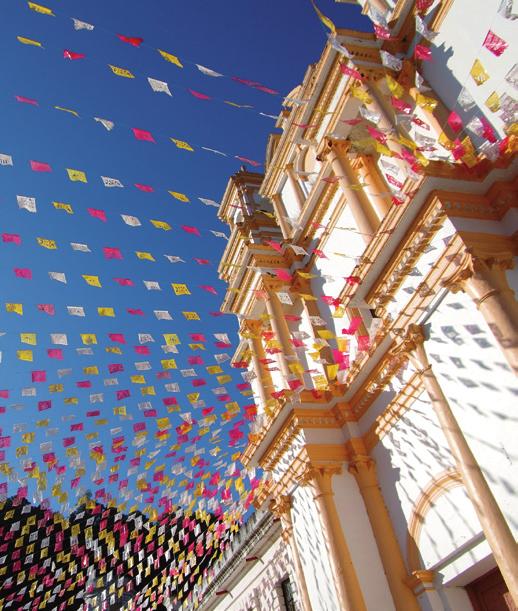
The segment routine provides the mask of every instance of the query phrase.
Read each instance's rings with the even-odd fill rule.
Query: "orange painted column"
[[[339,517],[334,500],[334,494],[332,490],[332,475],[341,473],[341,468],[338,464],[315,468],[309,467],[299,480],[300,485],[312,485],[314,492],[314,496],[322,526],[322,529],[329,552],[329,557],[337,591],[337,595],[342,609],[346,611],[367,611],[358,579],[341,525]]]
[[[406,583],[408,575],[403,558],[389,514],[384,501],[377,477],[375,461],[369,456],[361,438],[353,438],[347,444],[351,458],[348,469],[355,477],[366,508],[369,519],[393,599],[395,608],[407,611],[420,611],[420,607],[413,592]]]
[[[425,336],[421,327],[417,325],[410,325],[408,332],[394,354],[406,354],[420,374],[448,445],[469,496],[473,504],[487,541],[508,588],[513,601],[518,605],[518,546],[503,514],[462,432],[429,362],[424,346]]]
[[[514,267],[514,261],[512,255],[499,257],[489,256],[478,256],[471,252],[466,252],[457,271],[442,284],[453,292],[464,291],[470,296],[485,319],[499,345],[506,359],[516,375],[518,375],[518,302],[513,291],[508,284],[505,271]]]
[[[347,157],[347,146],[345,143],[330,140],[328,143],[329,147],[325,153],[326,158],[330,162],[333,172],[338,179],[339,184],[344,194],[358,229],[366,243],[369,243],[379,223],[368,199],[362,189],[353,189],[352,187],[358,185],[360,181],[360,177],[356,176]]]
[[[253,368],[258,380],[259,393],[262,404],[262,412],[272,392],[274,389],[272,379],[269,372],[260,360],[265,360],[266,356],[262,341],[260,334],[260,322],[253,320],[247,320],[245,324],[249,331],[249,346]]]
[[[282,536],[284,541],[288,543],[291,553],[297,580],[297,586],[300,594],[303,611],[312,611],[312,607],[305,577],[300,557],[299,551],[293,531],[293,524],[291,512],[292,504],[292,497],[288,495],[281,495],[280,497],[273,500],[270,505],[270,510],[281,519],[283,526],[283,531]]]

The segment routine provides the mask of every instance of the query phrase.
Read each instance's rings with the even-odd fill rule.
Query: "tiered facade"
[[[517,35],[512,3],[489,0],[373,0],[360,3],[376,25],[376,35],[341,29],[329,39],[318,62],[308,68],[302,84],[290,93],[267,147],[265,176],[243,170],[230,179],[219,213],[232,230],[219,270],[228,287],[223,309],[239,317],[241,342],[233,360],[253,388],[259,413],[243,458],[245,465],[262,467],[269,479],[257,503],[282,521],[297,607],[306,611],[435,611],[484,609],[481,578],[489,572],[499,585],[498,604],[518,605],[517,399],[518,343],[517,205],[515,68]],[[279,585],[261,578],[237,589],[235,575],[201,605],[205,609],[273,609],[263,593]],[[509,47],[499,54],[483,45],[489,25]]]

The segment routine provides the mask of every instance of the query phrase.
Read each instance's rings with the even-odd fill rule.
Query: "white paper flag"
[[[67,282],[65,273],[61,272],[54,272],[50,271],[48,272],[50,279],[66,284]]]
[[[32,213],[36,213],[37,209],[36,204],[36,199],[32,197],[17,195],[17,199],[18,205],[20,209],[24,209]]]
[[[166,93],[167,95],[172,96],[167,83],[159,80],[148,77],[148,81],[153,91]]]
[[[116,187],[123,188],[124,186],[118,179],[102,176],[101,177],[101,178],[105,187]]]
[[[87,244],[77,243],[70,243],[71,247],[74,251],[85,252],[91,252],[88,245]]]
[[[147,290],[161,290],[159,283],[155,281],[148,281],[144,280],[143,282]]]
[[[133,227],[141,226],[141,222],[140,221],[137,217],[129,215],[121,214],[121,216],[125,224],[126,224]]]
[[[6,154],[0,154],[0,165],[5,166],[13,166],[13,161],[11,156]]]
[[[111,131],[113,129],[114,125],[113,121],[107,120],[102,118],[94,117],[95,121],[100,123],[104,126],[107,131]]]
[[[222,77],[223,75],[204,66],[203,65],[195,64],[199,71],[208,76],[215,77]]]
[[[227,154],[218,150],[202,146],[201,148],[204,150],[223,156],[227,157]]]
[[[220,204],[214,200],[200,197],[197,198],[204,204],[204,205],[219,208]]]
[[[84,308],[81,306],[67,306],[67,310],[70,316],[77,316],[84,317],[85,315]]]
[[[172,318],[168,310],[154,310],[155,317],[159,320],[172,320]]]
[[[67,335],[63,333],[51,333],[50,335],[51,341],[53,344],[58,345],[68,345]]]
[[[73,23],[75,31],[76,30],[86,30],[90,31],[94,30],[94,25],[87,23],[75,18],[72,18]]]
[[[168,255],[164,255],[169,261],[170,263],[174,263],[185,262],[182,258],[178,256]]]
[[[221,232],[216,231],[212,230],[209,231],[216,237],[219,237],[224,239],[227,240],[229,240],[228,239],[227,235]]]

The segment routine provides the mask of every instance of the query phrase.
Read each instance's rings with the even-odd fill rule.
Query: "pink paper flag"
[[[23,103],[29,104],[31,105],[38,106],[38,102],[36,100],[28,98],[21,96],[16,95],[15,97],[18,102]]]
[[[149,193],[154,191],[153,187],[151,186],[138,183],[135,183],[135,187],[144,192],[145,192]]]
[[[192,226],[190,226],[182,225],[181,227],[185,232],[193,234],[198,236],[202,236],[201,235],[199,231],[196,227]]]
[[[30,164],[32,170],[38,172],[51,172],[52,170],[50,165],[46,163],[32,160],[31,159]]]
[[[353,335],[358,329],[362,323],[362,318],[358,316],[359,317],[353,317],[350,322],[349,327],[345,329],[342,329],[342,333],[348,335]]]
[[[2,236],[2,241],[5,243],[13,243],[17,245],[21,245],[21,237],[17,234],[3,233]]]
[[[211,97],[207,95],[191,89],[188,89],[189,93],[193,96],[198,99],[205,100],[209,100],[212,98]]]
[[[424,45],[416,44],[414,52],[414,55],[416,59],[426,61],[431,61],[432,57],[432,52],[430,48]]]
[[[51,358],[62,360],[63,358],[63,354],[62,349],[54,348],[53,349],[49,349],[48,348],[47,353],[50,359]]]
[[[279,279],[290,283],[293,278],[293,276],[289,274],[288,270],[282,269],[275,269],[274,271],[276,275]]]
[[[120,343],[125,344],[126,342],[124,335],[120,333],[109,333],[108,336],[111,341]]]
[[[258,162],[242,156],[236,155],[235,158],[239,160],[249,164],[254,167],[257,167],[261,165],[262,164]]]
[[[88,213],[93,217],[105,222],[107,221],[107,219],[105,211],[97,209],[89,208],[87,208]]]
[[[508,47],[508,43],[493,32],[489,30],[484,41],[483,46],[484,46],[497,57],[500,57]]]
[[[16,277],[27,279],[32,279],[32,272],[30,269],[26,268],[14,268],[14,273]]]
[[[450,126],[455,132],[460,132],[458,131],[462,130],[463,125],[461,117],[454,111],[452,111],[449,116],[447,120],[447,121]]]
[[[122,255],[119,248],[111,247],[104,247],[103,250],[104,255],[106,259],[123,259]]]
[[[45,382],[46,380],[46,371],[42,370],[38,370],[40,371],[32,371],[31,378],[32,376],[32,382]]]
[[[140,37],[129,37],[124,35],[118,34],[117,35],[117,36],[120,40],[129,44],[135,47],[140,47],[144,39]]]
[[[85,54],[73,52],[73,51],[65,49],[63,52],[63,57],[66,59],[73,60],[77,60],[85,58]]]
[[[54,315],[55,313],[55,308],[53,304],[38,304],[37,306],[38,310],[43,312],[49,315]]]
[[[119,285],[124,286],[134,286],[134,284],[132,280],[128,278],[114,278],[114,281],[118,283]]]
[[[132,128],[134,135],[137,140],[149,141],[154,143],[155,141],[151,133],[148,131],[136,128]]]
[[[127,311],[130,315],[138,315],[143,316],[144,314],[144,313],[141,308],[134,309],[136,308],[128,308]]]

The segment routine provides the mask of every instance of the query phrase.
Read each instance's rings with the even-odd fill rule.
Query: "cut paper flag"
[[[483,46],[496,56],[500,57],[508,47],[508,43],[493,32],[489,30],[484,41]]]
[[[43,44],[38,41],[33,40],[25,37],[19,36],[17,36],[17,39],[20,43],[31,46],[36,46],[42,48],[43,48]]]
[[[130,78],[135,78],[135,76],[129,70],[122,68],[110,64],[108,65],[114,74],[121,77]]]
[[[22,96],[20,96],[16,95],[15,98],[19,103],[23,103],[35,106],[39,105],[37,101],[33,99]]]
[[[32,213],[36,213],[37,209],[36,204],[36,199],[32,197],[24,196],[17,195],[17,201],[19,209],[24,209]]]
[[[136,139],[155,143],[155,141],[151,133],[148,131],[137,128],[132,128],[132,130]]]
[[[167,95],[172,96],[171,91],[170,91],[167,83],[159,80],[148,77],[147,79],[153,91],[166,93]]]
[[[213,77],[223,77],[224,75],[206,67],[202,65],[196,64],[195,64],[198,70],[204,74],[205,75]]]
[[[477,85],[479,86],[485,83],[490,77],[488,73],[487,73],[479,59],[475,59],[475,60],[471,69],[470,74]]]
[[[104,126],[107,131],[111,131],[113,129],[114,125],[115,124],[111,121],[104,119],[96,117],[94,117],[94,119],[95,121],[100,123]]]
[[[204,204],[204,205],[213,207],[218,208],[220,207],[220,204],[214,200],[200,197],[197,198]]]
[[[314,0],[311,0],[311,3],[316,13],[322,24],[330,30],[332,34],[336,34],[336,27],[330,18],[324,15],[317,6]]]
[[[123,188],[124,186],[118,179],[102,176],[101,175],[101,179],[105,187],[111,188],[115,187],[116,188]]]
[[[0,166],[13,166],[13,160],[11,156],[6,154],[0,154]]]
[[[36,172],[51,172],[52,170],[50,165],[46,163],[31,160],[30,163],[31,169]]]
[[[179,68],[183,68],[183,65],[177,56],[174,55],[165,51],[158,49],[158,51],[163,58],[170,63],[172,63],[179,67]]]
[[[80,182],[87,183],[87,181],[86,174],[82,171],[67,168],[66,170],[69,178],[72,182]]]
[[[47,7],[46,7],[32,2],[28,2],[28,7],[32,10],[40,14],[51,16],[55,16],[51,9]]]
[[[188,151],[193,152],[194,150],[187,142],[180,140],[172,138],[169,139],[175,144],[177,148]]]
[[[85,58],[85,54],[81,53],[77,53],[67,49],[66,48],[63,52],[63,57],[66,59],[73,60],[77,60]]]
[[[189,93],[196,98],[202,100],[209,100],[212,98],[211,97],[207,95],[197,91],[190,89],[188,89]]]
[[[117,36],[120,40],[133,46],[139,48],[142,43],[144,39],[140,37],[129,37],[124,35],[118,34],[117,35]]]
[[[94,29],[94,25],[88,23],[75,18],[71,18],[73,22],[74,29],[77,30],[84,30],[93,31]]]

